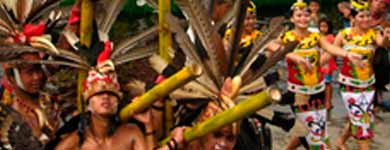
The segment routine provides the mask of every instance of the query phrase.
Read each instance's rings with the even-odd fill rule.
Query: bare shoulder
[[[79,145],[78,144],[79,140],[79,136],[78,136],[77,132],[73,132],[69,134],[62,139],[60,143],[56,146],[55,150],[76,150]]]
[[[121,139],[122,144],[127,142],[124,142],[123,139],[128,139],[129,144],[137,141],[143,141],[144,137],[142,132],[138,126],[134,124],[121,124],[117,129],[114,134],[114,139]]]

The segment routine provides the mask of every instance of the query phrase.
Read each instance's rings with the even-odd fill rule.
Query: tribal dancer
[[[328,53],[344,57],[348,60],[357,60],[361,57],[358,54],[344,51],[340,48],[332,45],[328,42],[326,37],[323,37],[318,33],[308,31],[308,26],[310,19],[310,12],[305,2],[297,1],[291,8],[291,20],[294,25],[294,29],[287,32],[273,43],[284,45],[290,42],[296,41],[300,42],[294,51],[286,55],[288,70],[288,88],[289,94],[293,97],[292,106],[293,112],[295,112],[297,119],[303,122],[309,129],[310,133],[303,138],[301,138],[301,143],[308,149],[316,149],[323,150],[330,149],[329,139],[327,133],[326,117],[327,113],[325,106],[325,93],[324,95],[325,85],[323,77],[319,69],[321,64],[324,64],[330,57],[326,53],[320,57],[320,48],[323,48]],[[299,140],[297,135],[293,135],[292,139],[286,149],[296,149],[299,145]]]
[[[206,150],[220,150],[218,149],[227,150],[233,150],[237,142],[238,137],[240,132],[240,121],[238,121],[234,123],[226,126],[212,133],[210,133],[193,142],[191,142],[188,146],[190,150],[195,150],[199,149]],[[208,104],[201,114],[197,122],[201,123],[202,122],[228,108],[224,108],[214,102],[209,102]],[[232,94],[227,92],[233,92],[229,89],[226,90],[227,85],[231,84],[233,83],[230,83],[226,84],[228,82],[231,82],[231,80],[228,80],[225,82],[225,91],[220,92],[225,96],[225,97]],[[228,97],[231,98],[233,97]]]
[[[4,91],[0,106],[1,115],[0,124],[1,132],[0,149],[29,149],[34,150],[39,149],[43,149],[45,144],[52,138],[60,123],[58,104],[52,97],[42,91],[46,81],[46,74],[47,69],[45,65],[30,63],[29,62],[45,61],[39,53],[38,49],[43,49],[55,54],[56,50],[52,42],[51,32],[57,21],[59,15],[51,11],[54,9],[42,9],[47,7],[53,8],[60,3],[53,1],[40,1],[42,0],[30,1],[17,0],[15,1],[1,1],[0,4],[1,18],[0,16],[1,40],[0,52],[1,54],[1,63],[4,63],[5,74],[2,83],[6,88]],[[47,20],[42,19],[44,13],[50,13],[51,17]]]
[[[335,46],[343,46],[344,50],[349,53],[357,53],[363,56],[363,59],[357,62],[352,62],[346,59],[344,59],[340,74],[338,80],[341,84],[341,95],[348,112],[350,123],[346,126],[347,131],[338,141],[337,145],[342,149],[346,149],[345,142],[350,134],[356,139],[360,149],[365,150],[370,149],[369,142],[374,136],[373,129],[374,118],[373,107],[373,100],[375,92],[374,84],[376,79],[374,73],[372,63],[373,57],[375,52],[375,48],[384,44],[384,37],[389,37],[389,35],[375,31],[370,24],[371,20],[368,1],[352,1],[353,10],[351,14],[353,26],[351,28],[347,28],[341,31],[337,36],[335,40]]]
[[[88,120],[83,120],[86,121],[83,128],[70,134],[61,141],[55,149],[58,150],[73,150],[77,149],[88,150],[104,150],[108,149],[123,150],[144,150],[151,149],[145,141],[144,133],[134,124],[120,124],[118,114],[117,116],[119,103],[122,98],[122,94],[120,91],[120,86],[117,80],[116,74],[109,60],[108,60],[98,64],[98,68],[90,71],[89,70],[88,77],[85,82],[85,90],[83,94],[84,100],[86,100],[88,113]],[[174,140],[182,144],[181,140],[174,136]],[[145,136],[153,136],[153,134],[151,133]]]

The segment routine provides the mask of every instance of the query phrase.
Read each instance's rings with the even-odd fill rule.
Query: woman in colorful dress
[[[370,24],[371,20],[369,8],[367,2],[358,2],[352,1],[353,10],[351,11],[353,27],[343,29],[337,36],[334,44],[337,46],[342,46],[346,52],[351,52],[358,53],[363,56],[363,59],[357,63],[352,63],[348,60],[344,58],[338,79],[341,85],[341,96],[348,111],[349,121],[350,121],[341,137],[337,142],[337,146],[341,149],[346,149],[345,142],[349,136],[353,136],[357,141],[360,150],[366,150],[370,149],[369,142],[374,136],[373,129],[374,118],[373,109],[373,100],[375,92],[374,84],[376,79],[375,78],[372,63],[373,57],[375,52],[375,48],[384,44],[384,37],[389,37],[389,34],[381,35],[384,34],[374,30]]]
[[[298,1],[292,6],[291,11],[292,15],[290,19],[294,25],[293,29],[283,34],[279,39],[275,40],[273,45],[278,45],[283,46],[288,43],[298,41],[299,43],[293,52],[286,55],[288,74],[288,93],[292,98],[292,109],[298,120],[303,122],[309,130],[308,135],[292,135],[291,140],[286,149],[296,149],[301,143],[308,149],[326,150],[330,148],[329,140],[326,132],[327,128],[326,123],[326,119],[327,111],[325,107],[325,83],[324,78],[320,70],[320,65],[327,61],[330,57],[327,55],[320,55],[320,48],[333,55],[344,57],[348,60],[355,62],[360,61],[360,55],[352,52],[348,52],[330,44],[325,36],[323,37],[318,33],[308,31],[308,28],[310,20],[310,11],[307,6],[307,4],[302,1]],[[279,46],[272,46],[270,50],[273,51],[278,49],[272,49]]]

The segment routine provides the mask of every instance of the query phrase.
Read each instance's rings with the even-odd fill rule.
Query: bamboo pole
[[[81,0],[81,9],[80,34],[80,43],[88,48],[90,48],[92,40],[93,24],[93,19],[94,15],[93,8],[93,4],[91,0]]]
[[[91,45],[92,40],[93,20],[93,13],[94,15],[93,9],[93,5],[91,0],[80,0],[81,2],[80,6],[81,10],[80,29],[80,43],[84,46],[88,47],[88,49]],[[83,84],[88,74],[84,71],[80,71],[78,72],[77,89],[77,108],[79,112],[83,112],[83,101],[82,97],[83,89]]]
[[[167,29],[169,29],[169,26],[165,17],[165,13],[166,14],[171,12],[171,0],[158,0],[159,21],[159,53],[160,55],[166,62],[171,63],[172,59],[169,54],[169,48],[171,47],[172,41],[172,37],[171,32]],[[167,99],[165,100],[164,113],[164,133],[169,133],[169,132],[173,125],[173,109],[171,104],[173,100]]]
[[[254,95],[253,95],[242,101],[234,107],[224,111],[210,118],[203,122],[198,124],[191,128],[186,129],[184,133],[184,139],[186,142],[190,142],[194,140],[202,137],[209,133],[211,133],[220,129],[227,125],[231,124],[248,116],[256,112],[257,111],[266,107],[275,101],[279,101],[281,98],[281,94],[278,89],[269,88],[259,93]],[[170,139],[170,136],[161,143],[166,144]]]
[[[171,12],[171,0],[159,0],[158,3],[159,10],[158,8],[159,14],[159,51],[160,55],[163,59],[169,63],[172,61],[169,55],[169,48],[171,47],[172,41],[172,36],[168,29],[169,29],[167,22],[166,24],[165,14]]]
[[[166,99],[165,102],[164,109],[165,107],[164,116],[164,136],[169,136],[170,133],[172,128],[173,128],[174,117],[173,106],[173,101],[170,99]]]
[[[134,113],[138,113],[141,112],[146,109],[154,102],[159,99],[163,98],[178,88],[179,88],[198,77],[202,72],[201,67],[198,65],[191,65],[186,67],[185,67],[181,70],[172,76],[162,82],[144,94],[136,100],[129,104],[120,111],[120,117],[122,121],[127,121]]]

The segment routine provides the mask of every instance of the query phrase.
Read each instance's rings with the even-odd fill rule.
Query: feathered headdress
[[[14,44],[31,46],[35,48],[41,48],[55,52],[57,52],[55,47],[52,43],[50,34],[48,34],[50,30],[54,27],[61,15],[60,13],[50,12],[52,10],[60,3],[60,0],[2,0],[0,3],[0,36],[5,42]],[[50,13],[48,20],[44,21],[43,22],[42,18],[46,13]]]
[[[80,12],[80,8],[85,7],[82,3],[77,3],[72,12],[69,20],[69,24],[77,24],[80,31],[65,30],[63,33],[65,41],[76,51],[65,49],[51,45],[49,51],[40,47],[33,47],[29,45],[21,45],[17,43],[0,43],[0,62],[10,64],[31,63],[61,65],[68,66],[82,70],[87,71],[93,70],[103,75],[115,71],[115,66],[121,65],[130,61],[146,57],[152,55],[157,50],[157,43],[152,43],[148,46],[140,48],[134,48],[142,39],[156,34],[157,27],[153,27],[135,36],[123,39],[116,43],[110,42],[107,35],[122,8],[127,0],[119,0],[114,2],[100,1],[92,3],[98,3],[104,5],[104,10],[96,10],[92,24],[92,35],[91,44],[89,47],[82,44],[82,39],[79,32],[84,32],[81,27],[85,21],[89,19],[85,19],[83,12],[86,13],[84,10]],[[24,60],[14,57],[26,52],[41,52],[53,57],[53,59],[49,60]],[[9,18],[4,26],[8,28],[8,21],[13,15],[7,15],[4,17]],[[16,29],[9,33],[18,33]],[[25,2],[33,0],[18,0]],[[52,2],[55,0],[46,1],[46,3]],[[13,29],[14,25],[8,29]],[[38,2],[34,0],[34,4]],[[6,13],[5,9],[1,9]],[[28,18],[23,20],[29,20]],[[3,18],[4,15],[0,16]]]

